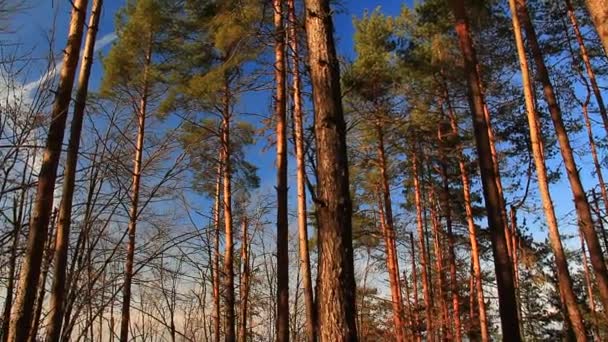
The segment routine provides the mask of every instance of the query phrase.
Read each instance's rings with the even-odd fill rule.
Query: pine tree
[[[317,303],[320,341],[357,341],[356,308],[352,239],[352,205],[349,192],[349,176],[346,143],[346,130],[341,99],[339,66],[333,36],[333,29],[329,1],[325,0],[306,0],[306,29],[315,114],[315,131],[317,154],[318,195],[319,263],[317,286]]]

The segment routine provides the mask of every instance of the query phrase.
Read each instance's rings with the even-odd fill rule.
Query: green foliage
[[[104,75],[100,90],[102,95],[124,98],[128,101],[133,99],[133,95],[138,94],[140,98],[146,86],[150,91],[151,85],[161,81],[162,75],[159,71],[158,65],[162,62],[157,55],[159,44],[165,37],[163,29],[170,26],[172,9],[169,5],[170,1],[160,0],[130,0],[116,15],[115,25],[118,38],[107,56],[103,59]]]
[[[194,176],[193,185],[196,191],[213,196],[215,189],[215,177],[209,177],[216,174],[221,152],[220,133],[221,122],[214,118],[203,119],[199,124],[188,123],[184,125],[180,139],[181,144],[188,155]],[[239,122],[231,128],[231,163],[233,167],[233,179],[235,190],[246,190],[259,187],[260,180],[257,174],[257,167],[246,160],[245,155],[246,149],[255,143],[256,130],[251,124],[244,122]]]

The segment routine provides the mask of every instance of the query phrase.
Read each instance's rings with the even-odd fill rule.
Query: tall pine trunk
[[[434,340],[433,322],[432,313],[432,297],[431,297],[429,280],[428,269],[429,260],[425,240],[425,234],[424,229],[422,200],[420,183],[418,169],[418,160],[414,151],[412,154],[412,176],[414,185],[416,213],[418,240],[421,259],[421,272],[423,293],[423,297],[425,308],[425,314],[427,337],[426,335],[427,340],[432,341]]]
[[[440,316],[442,335],[441,333],[442,340],[450,341],[453,340],[449,322],[450,320],[446,290],[446,280],[444,271],[443,238],[443,231],[440,226],[440,222],[436,208],[436,200],[435,192],[432,185],[429,185],[429,201],[428,205],[430,210],[431,220],[431,226],[433,234],[433,245],[435,252],[435,267],[437,275],[437,288],[440,306],[441,315]]]
[[[295,144],[297,203],[297,214],[299,245],[300,268],[305,306],[305,323],[308,342],[316,342],[316,326],[312,280],[311,273],[310,256],[308,243],[306,189],[306,173],[304,135],[304,120],[303,115],[300,67],[301,63],[299,51],[298,36],[298,25],[295,6],[295,0],[288,0],[289,45],[292,57],[292,78],[294,138]]]
[[[440,162],[440,170],[442,182],[442,187],[441,200],[447,229],[448,247],[448,256],[450,279],[450,291],[452,303],[453,316],[454,338],[455,341],[462,341],[460,314],[460,301],[459,290],[457,275],[457,270],[455,248],[455,239],[453,231],[452,212],[450,198],[449,178],[447,164],[445,158],[445,154],[443,150],[443,146],[439,146]],[[438,137],[440,144],[442,144],[443,134],[440,127],[438,130]]]
[[[215,342],[219,342],[221,333],[220,328],[221,317],[220,296],[220,253],[219,249],[220,243],[220,231],[221,221],[220,223],[221,214],[220,210],[222,207],[221,203],[222,197],[221,197],[223,170],[222,157],[220,156],[220,160],[217,167],[216,182],[214,205],[214,222],[213,271],[212,277],[213,281],[213,334]],[[221,150],[219,155],[224,154]]]
[[[50,124],[42,162],[38,178],[37,190],[29,226],[29,233],[26,251],[20,273],[18,291],[11,312],[11,321],[9,325],[8,341],[25,341],[30,330],[37,289],[36,285],[39,281],[52,206],[58,167],[72,90],[81,47],[84,24],[88,0],[74,0],[72,4],[71,17],[67,44],[64,53],[62,65],[59,77],[59,83],[50,117]]]
[[[276,187],[277,195],[277,291],[277,315],[276,326],[278,342],[289,342],[289,278],[288,245],[287,166],[286,113],[287,96],[286,90],[285,34],[282,0],[273,0],[273,5],[275,33],[275,65],[274,63],[276,89],[275,100],[276,138],[276,153],[277,183]]]
[[[573,289],[572,280],[569,272],[567,260],[562,244],[555,212],[549,188],[541,130],[537,114],[535,110],[533,85],[530,75],[519,19],[517,14],[515,0],[509,0],[512,17],[512,23],[522,77],[522,83],[530,134],[530,140],[532,147],[532,153],[536,170],[538,187],[548,227],[550,244],[555,258],[557,281],[566,313],[577,341],[586,341],[586,334],[582,316],[577,303],[577,299]]]
[[[234,244],[233,229],[232,206],[232,176],[231,153],[230,125],[231,117],[231,96],[228,77],[226,74],[224,90],[221,136],[222,150],[221,154],[223,169],[223,201],[225,240],[223,285],[225,309],[224,312],[225,319],[224,324],[225,342],[235,342],[236,338],[235,333],[235,316],[234,269],[233,265],[234,259]]]
[[[473,281],[475,286],[478,311],[478,319],[482,342],[489,342],[488,322],[484,297],[479,248],[477,234],[474,221],[473,210],[471,200],[471,189],[468,171],[465,164],[461,142],[458,145],[458,161],[461,180],[463,188],[463,199],[471,249],[471,253],[473,273]],[[449,119],[452,132],[458,140],[461,140],[456,116],[452,106],[447,85],[444,85],[444,94],[447,106]]]
[[[27,342],[37,342],[37,333],[39,329],[46,293],[46,283],[53,256],[55,243],[55,231],[57,223],[57,209],[56,207],[51,218],[48,234],[49,238],[45,247],[45,256],[40,281],[38,285],[38,291],[31,330]]]
[[[145,59],[143,80],[142,95],[137,108],[137,128],[138,128],[136,140],[132,180],[131,197],[131,206],[129,214],[128,234],[127,253],[125,265],[121,314],[120,341],[125,342],[129,341],[131,291],[134,265],[135,241],[139,210],[139,200],[143,153],[144,146],[145,128],[149,91],[149,82],[148,77],[151,60],[152,46],[152,39],[149,37]]]
[[[51,289],[50,308],[46,338],[50,342],[55,342],[59,341],[63,316],[64,301],[66,292],[66,274],[73,200],[79,148],[88,91],[88,84],[92,66],[95,43],[103,0],[93,0],[92,6],[79,74],[78,87],[74,107],[74,112],[72,120],[65,167],[61,202],[59,212],[54,259],[53,277],[54,281]]]
[[[413,319],[413,326],[412,330],[417,342],[421,340],[421,335],[419,329],[420,323],[418,313],[419,300],[418,295],[418,283],[417,276],[416,257],[415,246],[413,232],[410,232],[409,236],[410,238],[411,257],[412,277],[413,306],[414,306],[413,312],[414,316]]]
[[[543,86],[543,90],[557,137],[574,200],[579,224],[589,248],[591,263],[595,272],[601,301],[604,307],[608,309],[608,272],[601,249],[598,237],[595,231],[590,206],[580,178],[568,135],[563,121],[562,114],[555,95],[537,38],[535,31],[527,10],[525,0],[516,0],[516,10],[526,34],[531,54],[535,62],[538,76]],[[608,310],[603,311],[608,319]]]
[[[319,264],[317,290],[317,301],[319,336],[322,342],[334,342],[357,341],[356,312],[356,288],[354,274],[352,236],[352,206],[349,190],[349,180],[346,138],[346,129],[341,98],[339,65],[333,38],[333,28],[329,0],[306,0],[306,29],[309,51],[309,61],[315,112],[315,131],[317,154],[318,194],[318,234]]]
[[[485,101],[481,89],[481,78],[477,69],[478,62],[472,39],[465,9],[464,0],[449,0],[455,19],[455,27],[464,61],[465,75],[468,85],[468,98],[473,120],[474,132],[481,173],[482,183],[492,245],[496,273],[501,324],[503,333],[508,334],[512,341],[520,341],[521,337],[515,291],[512,266],[507,249],[504,231],[505,223],[501,212],[500,201],[500,195],[496,185],[497,180],[492,161],[492,155],[490,147],[490,139],[488,135],[488,124],[484,114]]]
[[[404,325],[402,320],[404,313],[399,278],[399,269],[396,245],[395,240],[395,233],[392,210],[392,202],[390,193],[389,180],[385,150],[384,133],[380,122],[376,124],[377,142],[377,148],[379,169],[381,177],[381,191],[382,197],[379,202],[379,206],[381,210],[381,221],[384,222],[383,229],[386,251],[386,261],[389,274],[389,282],[391,294],[395,335],[397,342],[405,342],[404,329]]]
[[[597,31],[599,37],[602,43],[604,49],[604,53],[608,56],[608,0],[585,0],[586,6],[589,13]]]
[[[594,338],[597,342],[600,340],[598,320],[595,303],[593,287],[593,283],[589,269],[586,250],[584,237],[582,232],[579,228],[579,235],[581,247],[581,251],[586,291],[587,291],[588,301],[589,308],[592,319],[593,325]]]

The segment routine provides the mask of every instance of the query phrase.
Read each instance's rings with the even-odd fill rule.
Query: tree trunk
[[[512,248],[511,244],[512,240],[511,233],[509,229],[506,211],[506,204],[504,198],[504,194],[500,172],[500,167],[496,145],[496,141],[487,104],[484,103],[483,111],[487,126],[492,163],[493,168],[496,179],[495,181],[498,194],[498,202],[502,219],[505,238],[508,255],[512,260]],[[480,82],[480,89],[483,97],[484,92],[483,87]],[[476,66],[477,69],[479,73],[479,65]]]
[[[60,206],[55,249],[53,275],[54,281],[51,290],[47,335],[47,342],[58,342],[60,337],[65,295],[66,275],[72,208],[80,140],[88,91],[88,84],[92,66],[95,43],[103,0],[93,0],[91,12],[80,69],[77,92],[74,107],[74,112],[72,120],[65,167],[61,202]]]
[[[588,299],[589,309],[591,313],[593,325],[594,340],[599,341],[601,340],[599,333],[598,319],[595,304],[594,293],[593,288],[593,284],[589,270],[586,251],[585,242],[582,231],[581,232],[579,228],[579,235],[581,246],[581,250],[583,265],[584,276]]]
[[[549,188],[549,184],[545,162],[541,130],[535,109],[533,85],[529,72],[522,34],[516,7],[515,0],[509,0],[512,17],[512,22],[522,77],[522,83],[530,134],[530,140],[532,147],[532,152],[536,170],[538,185],[544,212],[546,216],[550,243],[555,259],[558,284],[565,309],[573,331],[578,341],[586,341],[586,335],[582,317],[573,288],[572,281],[568,268],[567,259],[562,244],[555,212]]]
[[[429,185],[429,205],[431,217],[431,225],[433,233],[433,244],[435,251],[435,265],[437,276],[437,287],[441,313],[441,318],[440,318],[442,329],[441,327],[442,332],[441,336],[444,341],[452,341],[452,336],[449,322],[450,320],[446,293],[445,290],[446,280],[444,270],[444,262],[442,238],[444,234],[440,226],[439,218],[437,214],[436,207],[435,193],[432,185]]]
[[[423,294],[425,309],[426,328],[427,334],[426,339],[429,341],[434,341],[434,337],[432,311],[432,300],[430,292],[428,269],[429,260],[428,260],[425,240],[423,216],[422,211],[421,189],[419,182],[418,167],[417,156],[412,152],[412,176],[414,184],[417,225],[417,229],[421,259],[421,271]]]
[[[286,133],[286,89],[285,34],[283,15],[282,0],[273,0],[273,5],[275,33],[275,62],[274,66],[276,87],[275,104],[276,134],[276,153],[277,183],[276,187],[277,195],[277,299],[277,316],[276,325],[278,342],[289,342],[289,280],[288,241],[287,172],[287,157],[286,152],[287,148]]]
[[[222,179],[223,175],[222,170],[223,169],[222,160],[218,164],[215,195],[214,214],[214,245],[213,268],[213,304],[214,312],[213,310],[214,341],[219,342],[221,333],[220,328],[221,317],[220,288],[220,270],[219,266],[220,262],[220,254],[219,250],[220,240],[220,221],[221,215],[220,211],[221,207],[221,199]],[[221,150],[220,155],[223,153]]]
[[[419,320],[418,311],[419,304],[418,295],[418,284],[417,275],[416,258],[415,245],[414,241],[413,232],[410,232],[411,259],[413,291],[414,309],[414,318],[413,329],[412,329],[417,341],[421,341],[421,335],[419,329],[419,324],[420,324]]]
[[[62,65],[59,77],[59,83],[50,117],[51,119],[43,158],[39,174],[35,201],[33,205],[26,251],[19,278],[19,286],[11,314],[11,320],[9,327],[8,341],[25,341],[30,330],[37,289],[35,285],[39,282],[45,244],[47,239],[47,231],[51,214],[58,164],[60,157],[67,117],[82,40],[84,22],[88,0],[75,0],[72,4],[72,10],[67,44],[64,53]]]
[[[308,243],[307,218],[306,191],[306,182],[304,132],[304,121],[303,116],[300,71],[299,68],[301,63],[299,52],[296,10],[295,7],[295,0],[288,0],[289,44],[292,55],[292,67],[293,115],[296,165],[297,199],[297,212],[300,262],[300,271],[302,274],[302,282],[305,305],[307,342],[316,342],[316,325],[312,282],[309,250]]]
[[[356,288],[354,274],[352,236],[352,205],[349,192],[349,182],[346,137],[346,128],[341,100],[339,65],[333,38],[333,28],[329,0],[306,0],[306,31],[309,49],[310,69],[313,91],[313,99],[315,111],[315,132],[317,152],[318,192],[318,232],[319,264],[317,290],[317,304],[320,341],[325,342],[357,341],[356,312]]]
[[[16,283],[16,275],[17,267],[18,251],[21,234],[26,195],[26,190],[22,190],[19,202],[17,205],[17,200],[14,201],[13,212],[14,224],[12,234],[12,242],[8,264],[8,276],[5,294],[5,300],[2,319],[2,329],[0,332],[2,342],[6,342],[8,338],[8,333],[10,318],[10,314],[13,301],[13,294]],[[29,166],[25,163],[23,176],[25,179],[26,169]]]
[[[567,132],[562,118],[562,114],[556,98],[536,35],[533,25],[527,11],[525,0],[516,0],[517,12],[527,36],[531,54],[535,62],[539,78],[543,85],[543,90],[556,133],[562,156],[567,173],[574,200],[580,227],[584,234],[588,245],[592,264],[595,272],[601,300],[604,307],[608,309],[608,271],[606,267],[597,235],[594,229],[590,206],[580,178]],[[605,314],[608,320],[608,310],[604,310]]]
[[[127,253],[124,272],[125,276],[123,287],[123,294],[121,314],[120,339],[121,342],[128,342],[129,336],[131,289],[134,264],[135,242],[136,232],[139,210],[139,198],[143,153],[144,145],[145,125],[149,91],[148,72],[151,61],[152,41],[150,36],[145,58],[142,95],[137,113],[138,128],[133,170],[131,196],[131,206],[129,214],[128,236]]]
[[[463,187],[463,197],[471,250],[472,263],[474,280],[475,285],[479,319],[479,324],[482,342],[489,341],[488,323],[487,318],[484,295],[478,243],[477,234],[475,226],[471,201],[471,197],[470,182],[467,169],[464,161],[464,157],[461,144],[459,142],[458,149],[459,167],[461,180]],[[458,140],[460,137],[457,121],[451,102],[447,86],[444,86],[444,90],[452,132]]]
[[[404,314],[399,278],[399,269],[395,239],[395,234],[392,210],[392,205],[387,168],[387,163],[385,154],[384,133],[381,126],[381,123],[377,123],[376,128],[378,143],[377,148],[379,169],[381,177],[381,188],[382,198],[379,199],[379,206],[386,250],[386,260],[389,277],[389,281],[391,293],[393,316],[396,342],[405,342],[404,329],[402,318]]]
[[[468,84],[468,97],[473,119],[474,132],[479,160],[484,195],[492,244],[496,274],[502,331],[509,334],[512,341],[520,341],[521,337],[513,277],[512,265],[508,254],[504,231],[505,226],[501,212],[499,194],[496,184],[496,175],[494,171],[488,133],[488,125],[484,113],[484,100],[481,88],[481,78],[476,68],[478,64],[476,54],[471,37],[463,0],[449,0],[456,19],[455,26],[464,60],[465,74]]]
[[[597,147],[593,133],[592,126],[588,111],[589,97],[589,91],[587,97],[582,104],[582,111],[591,153],[595,171],[598,181],[600,192],[607,213],[608,211],[608,193],[604,179],[600,161],[597,151]],[[592,198],[596,205],[596,209],[600,224],[602,226],[601,222],[602,218],[600,213],[595,194],[595,189],[592,190]],[[602,228],[602,230],[605,246],[605,251],[608,247],[605,238],[605,234]]]
[[[235,303],[234,282],[233,253],[234,249],[232,209],[232,202],[231,198],[232,194],[231,180],[232,178],[230,129],[231,113],[230,105],[231,103],[231,96],[229,88],[229,82],[226,75],[224,90],[224,102],[222,128],[222,138],[223,192],[224,225],[225,229],[224,278],[224,283],[225,323],[225,342],[235,342],[236,338],[235,333],[235,311],[234,307]]]
[[[39,331],[40,321],[42,317],[42,313],[46,291],[46,283],[53,256],[56,235],[54,235],[57,222],[57,208],[55,208],[51,218],[48,234],[48,240],[46,245],[44,254],[45,256],[40,281],[38,285],[38,294],[37,296],[32,325],[27,342],[37,342],[37,332]]]
[[[246,218],[243,219],[242,234],[241,259],[243,267],[241,278],[240,301],[240,318],[239,341],[242,342],[247,342],[247,325],[248,309],[249,289],[250,277],[249,254],[250,256],[249,248],[248,223]]]
[[[585,2],[588,11],[591,16],[593,22],[604,49],[604,53],[608,56],[608,0],[587,0]]]
[[[606,133],[608,133],[608,116],[601,92],[597,82],[595,74],[580,30],[572,4],[570,0],[565,0],[567,9],[567,13],[572,25],[580,50],[580,54],[585,66],[586,71],[593,91],[603,124]],[[606,10],[604,20],[606,22],[606,26],[608,29],[608,10]],[[604,6],[608,6],[608,2],[605,2]]]
[[[442,193],[441,198],[443,205],[444,216],[446,222],[448,242],[448,259],[450,271],[450,290],[452,302],[453,316],[454,338],[455,341],[462,341],[460,314],[460,298],[458,288],[457,270],[455,248],[455,240],[453,232],[452,216],[450,200],[450,191],[449,186],[448,171],[443,150],[443,146],[439,146],[440,160],[440,170],[442,181]],[[441,144],[442,140],[442,133],[440,127],[438,130],[438,138]]]

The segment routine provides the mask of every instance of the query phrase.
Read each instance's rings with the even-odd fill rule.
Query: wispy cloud
[[[62,62],[59,62],[50,70],[37,79],[24,85],[23,90],[26,95],[28,95],[33,91],[39,87],[42,83],[47,81],[55,77],[62,66]],[[116,40],[117,36],[115,32],[111,32],[98,39],[95,43],[95,47],[94,52],[98,52]]]

